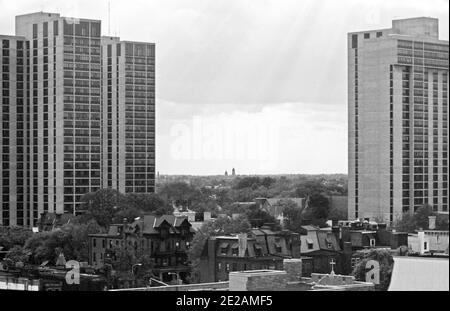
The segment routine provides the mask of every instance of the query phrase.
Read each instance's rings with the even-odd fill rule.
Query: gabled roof
[[[144,216],[136,220],[127,227],[132,230],[129,232],[136,232],[136,228],[144,234],[155,234],[159,233],[158,229],[164,224],[169,226],[170,233],[178,233],[180,229],[179,228],[185,224],[190,228],[190,233],[195,231],[190,227],[192,226],[189,222],[187,217],[177,217],[173,215],[164,215],[159,217],[152,215],[144,215]]]
[[[320,249],[323,250],[336,251],[340,251],[341,249],[339,245],[339,243],[335,235],[331,232],[317,231],[317,235]],[[329,243],[331,247],[330,249],[329,247]]]
[[[317,231],[313,231],[312,230],[308,231],[307,235],[300,235],[301,245],[300,244],[301,250],[301,254],[306,254],[320,250],[320,248],[317,236]]]
[[[221,257],[225,256],[229,257],[233,257],[233,249],[236,253],[236,249],[239,249],[239,240],[237,236],[220,236],[218,237],[213,237],[216,241],[216,254],[214,255]],[[250,237],[247,241],[247,245],[245,257],[260,257],[256,255],[255,249],[261,250],[261,256],[265,256],[269,255],[266,248],[258,241]],[[204,247],[203,254],[206,254],[204,250],[208,247]]]

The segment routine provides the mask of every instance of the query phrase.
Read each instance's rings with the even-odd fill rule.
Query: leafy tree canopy
[[[366,267],[368,261],[373,260],[379,262],[379,278],[380,284],[375,285],[375,289],[378,291],[387,291],[389,287],[391,279],[394,262],[393,257],[389,251],[384,249],[371,249],[357,265],[352,273],[353,276],[355,276],[356,280],[366,282],[366,275],[368,271]]]

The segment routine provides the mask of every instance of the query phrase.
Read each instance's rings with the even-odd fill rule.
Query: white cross
[[[334,266],[336,263],[333,258],[330,262],[330,264],[332,268],[332,269],[331,273],[334,274]]]

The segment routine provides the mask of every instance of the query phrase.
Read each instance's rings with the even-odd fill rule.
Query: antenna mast
[[[112,2],[108,1],[108,34],[110,37],[111,33],[111,3]]]

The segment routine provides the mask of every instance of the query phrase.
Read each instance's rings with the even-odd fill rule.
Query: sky
[[[157,120],[156,159],[157,171],[164,174],[221,175],[235,167],[237,174],[300,174],[347,173],[347,33],[355,31],[390,28],[392,19],[426,16],[438,18],[440,22],[440,39],[448,40],[449,17],[449,0],[444,0],[223,0],[0,0],[0,34],[14,35],[14,16],[39,11],[59,13],[63,16],[98,19],[102,20],[102,34],[120,36],[123,40],[152,42],[156,44],[156,102]]]

